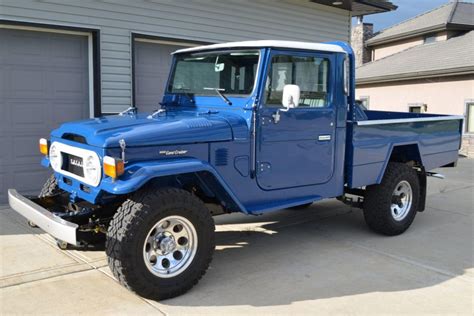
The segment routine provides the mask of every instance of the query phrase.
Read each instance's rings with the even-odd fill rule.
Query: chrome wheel
[[[155,275],[162,278],[166,278],[173,277],[180,274],[189,266],[197,252],[197,247],[198,243],[196,230],[191,222],[187,219],[181,216],[169,216],[160,220],[149,232],[145,241],[143,249],[143,253],[145,264],[150,271]]]
[[[392,196],[391,212],[392,216],[396,221],[400,221],[404,219],[410,211],[412,205],[413,199],[413,194],[411,186],[408,181],[403,180],[397,184],[393,193]]]

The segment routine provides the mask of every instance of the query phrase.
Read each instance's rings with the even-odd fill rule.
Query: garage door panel
[[[140,98],[152,96],[154,97],[157,95],[157,91],[156,91],[161,83],[160,79],[164,78],[162,77],[164,76],[159,76],[159,74],[146,74],[142,73],[140,77],[137,77],[135,82],[136,84],[136,91],[139,96],[140,94]]]
[[[48,48],[44,41],[48,40],[43,33],[30,32],[10,30],[0,30],[0,36],[5,39],[4,42],[10,44],[7,45],[6,54],[15,56],[14,60],[7,58],[9,64],[14,63],[24,65],[35,65],[47,62],[48,60]]]
[[[19,136],[13,137],[13,148],[12,152],[14,160],[11,163],[11,165],[28,164],[32,164],[36,163],[42,159],[41,155],[39,152],[38,139],[33,135],[26,136]]]
[[[172,59],[171,53],[183,47],[182,46],[158,43],[136,41],[134,44],[134,59],[135,102],[140,112],[147,112],[154,111],[158,106],[162,99],[170,68]]]
[[[17,133],[21,133],[22,131],[41,130],[48,128],[48,122],[47,115],[48,113],[47,104],[39,101],[33,102],[29,100],[26,100],[18,102],[7,102],[7,106],[10,111],[8,124],[10,130],[10,134],[13,135]]]
[[[7,202],[6,189],[15,188],[25,194],[37,194],[51,171],[39,165],[42,157],[38,150],[38,138],[46,137],[63,122],[87,118],[89,113],[88,54],[88,38],[84,36],[1,29],[0,34],[0,43],[8,43],[0,48],[0,85],[2,93],[0,93],[0,169],[0,204]]]
[[[87,51],[84,46],[88,43],[83,41],[78,41],[74,38],[67,35],[56,34],[51,36],[51,46],[52,55],[55,59],[55,62],[60,62],[68,63],[73,62],[82,66],[85,66],[84,62],[87,62],[87,56],[83,56]]]
[[[32,194],[37,195],[40,189],[37,184],[44,183],[52,172],[49,169],[42,167],[39,170],[36,164],[32,165],[18,166],[15,173],[12,175],[12,179],[11,184],[13,188],[21,188],[22,193],[27,194]]]
[[[12,157],[11,150],[5,150],[8,148],[12,148],[12,139],[3,134],[0,134],[0,148],[4,148],[4,150],[0,150],[0,171],[2,171],[4,166],[6,165],[7,161],[12,161]]]
[[[67,70],[63,71],[53,71],[48,74],[48,77],[51,78],[52,87],[55,97],[64,98],[66,97],[75,99],[84,97],[84,94],[87,93],[88,79],[85,73],[81,72],[76,72],[73,70]]]
[[[0,201],[7,201],[7,189],[8,191],[7,182],[7,174],[4,172],[0,172]]]
[[[9,78],[10,83],[8,86],[10,93],[7,93],[13,98],[17,97],[26,98],[44,98],[47,96],[48,86],[48,82],[44,70],[40,68],[39,69],[29,68],[26,66],[22,66],[7,70],[6,76]]]
[[[66,122],[71,121],[71,117],[84,118],[88,118],[88,110],[89,105],[85,102],[80,104],[76,103],[61,102],[54,104],[53,118],[52,123],[50,128],[54,129],[58,127],[62,124]]]

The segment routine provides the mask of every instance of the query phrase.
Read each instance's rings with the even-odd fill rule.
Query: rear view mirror
[[[298,85],[293,85],[289,84],[284,86],[282,100],[282,104],[285,109],[280,110],[285,112],[292,108],[294,108],[298,107],[300,100],[300,89]]]

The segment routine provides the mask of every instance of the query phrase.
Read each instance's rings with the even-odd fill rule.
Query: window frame
[[[248,98],[253,95],[254,95],[257,90],[259,77],[261,70],[262,61],[264,57],[263,52],[261,48],[252,48],[244,49],[234,48],[236,49],[202,51],[194,52],[189,54],[194,56],[205,55],[211,53],[221,54],[226,53],[258,52],[258,59],[254,81],[251,92],[248,94],[238,94],[224,93],[227,97],[240,98]],[[179,55],[177,53],[173,58],[169,75],[164,93],[167,94],[179,94],[178,92],[174,92],[170,91],[170,86],[174,78],[176,69],[177,59]],[[213,97],[217,95],[215,93],[209,92],[209,94],[193,94],[194,96],[199,97]],[[187,54],[189,53],[182,53]]]
[[[427,111],[427,104],[420,102],[418,103],[409,103],[408,106],[408,113],[416,113],[420,114],[428,112]],[[412,112],[411,109],[414,108],[420,108],[420,112]]]
[[[368,111],[369,109],[370,111],[370,96],[361,96],[358,98],[363,104],[363,100],[367,101],[366,102],[366,105],[364,105]]]
[[[266,87],[269,75],[272,70],[272,60],[274,56],[285,55],[295,57],[314,57],[324,59],[326,59],[328,63],[327,80],[327,97],[325,106],[321,107],[299,106],[290,110],[295,111],[302,111],[306,110],[317,111],[333,109],[334,105],[333,99],[334,75],[334,54],[321,52],[299,51],[291,51],[274,49],[270,49],[270,52],[267,57],[266,68],[264,71],[264,76],[262,79],[261,97],[262,101],[261,102],[264,108],[271,109],[280,109],[284,108],[282,104],[278,105],[271,104],[267,104]]]
[[[470,132],[469,129],[469,114],[474,115],[474,109],[473,110],[471,114],[470,107],[471,106],[474,108],[474,99],[468,99],[466,100],[465,101],[465,113],[464,118],[465,116],[464,123],[464,127],[463,129],[464,133],[471,135],[473,135],[474,133],[474,125],[473,127],[473,131]]]
[[[438,33],[431,33],[426,35],[423,38],[423,44],[429,44],[437,42]]]

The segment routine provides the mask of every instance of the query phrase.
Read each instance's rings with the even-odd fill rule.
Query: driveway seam
[[[419,262],[411,258],[397,255],[386,252],[362,245],[357,243],[344,241],[347,243],[356,247],[382,255],[414,266],[437,273],[441,275],[447,276],[453,278],[458,278],[461,280],[470,284],[473,282],[472,278],[468,276],[456,274],[452,272],[427,265]],[[335,240],[339,239],[328,236]]]
[[[2,288],[0,289],[4,289],[22,285],[27,284],[34,283],[40,281],[51,279],[67,275],[73,275],[79,273],[90,271],[92,271],[93,270],[89,268],[85,268],[80,270],[70,272],[72,271],[57,274],[50,276],[36,279],[32,280],[24,281],[20,283],[12,284],[0,287]]]
[[[70,256],[78,260],[80,260],[92,268],[91,270],[95,270],[106,276],[108,278],[112,280],[117,284],[119,285],[119,284],[116,279],[100,269],[103,267],[99,267],[92,264],[94,262],[90,262],[84,257],[75,253],[66,250],[65,253]],[[156,310],[165,316],[167,316],[168,315],[156,306],[149,302],[145,299],[139,296],[131,291],[129,291],[130,293]]]

